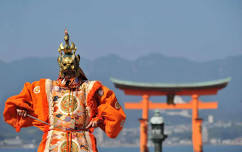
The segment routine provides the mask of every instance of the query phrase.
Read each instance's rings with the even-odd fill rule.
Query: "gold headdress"
[[[62,56],[62,52],[64,52],[64,54],[66,54],[70,55],[75,54],[75,53],[77,49],[74,43],[72,41],[71,43],[71,47],[69,44],[69,35],[67,29],[65,29],[65,34],[64,38],[65,42],[65,44],[63,47],[63,43],[61,43],[58,49],[58,51]]]

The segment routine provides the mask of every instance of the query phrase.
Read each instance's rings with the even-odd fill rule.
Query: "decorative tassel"
[[[20,132],[21,128],[20,121],[21,119],[22,118],[17,115],[17,120],[15,128],[16,128],[16,132]]]
[[[16,132],[20,132],[21,128],[18,123],[16,126]]]

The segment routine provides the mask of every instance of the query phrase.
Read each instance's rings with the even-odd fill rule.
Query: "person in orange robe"
[[[119,104],[115,96],[114,92],[103,85],[98,81],[92,81],[88,80],[79,65],[80,56],[75,54],[76,48],[73,42],[69,46],[69,36],[66,30],[64,39],[66,43],[64,47],[61,43],[59,50],[60,56],[58,57],[58,61],[60,68],[59,76],[57,80],[41,79],[32,83],[26,82],[20,94],[11,97],[7,99],[3,115],[6,122],[15,128],[18,133],[22,127],[36,126],[43,131],[43,136],[37,152],[97,152],[96,140],[93,134],[94,128],[99,127],[111,138],[115,138],[122,129],[126,118],[126,116],[122,108]]]

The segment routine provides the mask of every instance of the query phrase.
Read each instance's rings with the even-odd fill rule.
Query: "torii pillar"
[[[140,119],[140,151],[143,152],[148,152],[147,142],[148,140],[147,133],[148,135],[148,124],[149,112],[148,108],[149,110],[149,96],[147,95],[143,95],[142,106],[141,104],[142,108],[142,119]],[[125,103],[125,107],[126,109],[126,105]]]
[[[125,95],[131,95],[142,96],[143,100],[137,103],[131,102],[125,102],[125,109],[142,109],[142,119],[140,119],[140,152],[148,152],[147,142],[148,140],[148,120],[149,116],[148,115],[149,109],[192,109],[192,136],[193,148],[194,152],[203,152],[202,137],[202,120],[199,116],[199,109],[215,109],[219,106],[217,102],[205,102],[199,101],[199,96],[204,95],[213,95],[217,94],[218,90],[219,90],[225,87],[231,79],[227,77],[227,79],[213,81],[207,82],[187,84],[153,84],[124,81],[112,79],[112,81],[116,87],[124,91]],[[175,104],[173,100],[175,95],[180,95],[191,96],[192,100],[187,103],[181,103]],[[167,96],[167,103],[151,103],[153,102],[148,100],[150,96]]]

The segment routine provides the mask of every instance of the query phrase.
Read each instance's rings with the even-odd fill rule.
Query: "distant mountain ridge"
[[[218,95],[210,97],[202,97],[201,99],[205,101],[219,101],[219,110],[204,110],[208,112],[201,111],[200,116],[206,119],[207,115],[211,114],[215,115],[215,120],[229,120],[242,121],[242,118],[240,117],[242,105],[241,85],[242,83],[242,70],[240,70],[242,63],[242,56],[235,56],[213,61],[205,62],[197,62],[181,58],[168,57],[160,54],[150,54],[134,60],[127,60],[115,55],[110,55],[101,57],[94,60],[89,60],[81,57],[80,64],[89,80],[99,80],[104,84],[115,91],[122,106],[124,101],[140,101],[140,97],[135,97],[125,96],[122,91],[115,89],[109,78],[112,77],[123,80],[143,82],[196,82],[209,81],[229,77],[233,78],[227,87],[218,93]],[[0,75],[0,112],[3,113],[4,103],[9,96],[19,93],[25,82],[32,82],[44,78],[56,79],[58,75],[58,68],[57,59],[53,57],[47,58],[29,58],[8,63],[0,62],[0,66],[2,73]],[[135,112],[131,110],[126,110],[128,118],[126,125],[126,127],[137,126],[138,121],[137,120],[141,115],[141,111]],[[3,130],[9,129],[3,120],[1,115],[1,124],[0,129]],[[172,120],[169,116],[168,122],[175,123],[179,122],[179,118],[172,117]],[[156,97],[155,101],[162,101],[162,98]]]

